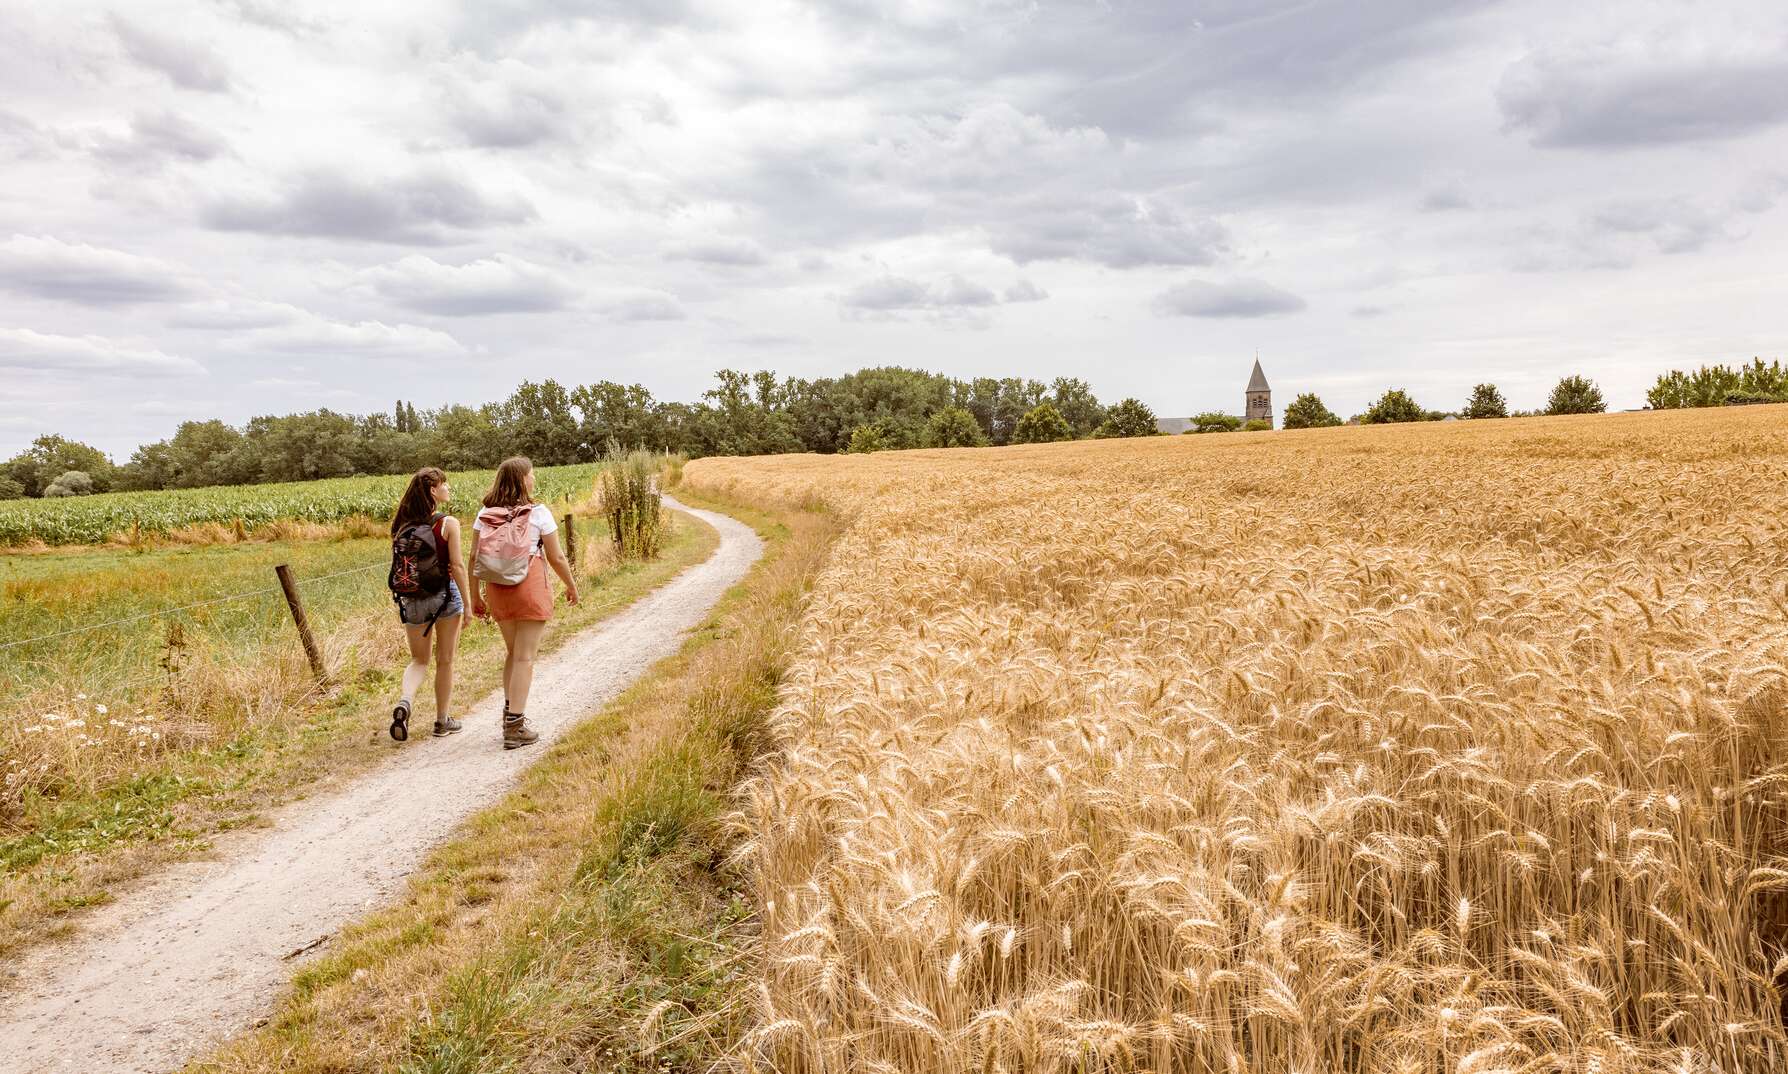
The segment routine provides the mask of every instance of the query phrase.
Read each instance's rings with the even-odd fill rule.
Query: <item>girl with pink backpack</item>
[[[535,477],[530,459],[515,456],[502,462],[471,531],[471,603],[474,616],[496,620],[506,645],[502,739],[505,750],[533,744],[539,735],[526,724],[525,714],[540,640],[552,615],[553,597],[545,569],[549,564],[565,586],[568,605],[580,602],[577,585],[556,533],[558,527],[549,508],[532,500]]]

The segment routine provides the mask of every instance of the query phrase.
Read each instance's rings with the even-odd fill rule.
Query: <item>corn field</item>
[[[333,523],[356,517],[388,519],[409,479],[408,474],[338,478],[306,482],[104,494],[74,497],[0,501],[0,546],[94,544],[149,535],[162,537],[191,527],[226,526],[248,533],[277,522]],[[543,502],[590,491],[601,464],[537,468],[536,497]],[[475,504],[494,476],[494,470],[456,472],[450,475],[462,504]]]
[[[685,477],[699,491],[824,503],[850,520],[815,586],[773,726],[778,748],[741,808],[763,929],[757,1023],[738,1066],[787,1072],[1048,1071],[1453,1074],[1784,1071],[1788,1064],[1781,1009],[1788,959],[1788,415],[1764,408],[1110,441],[1019,448],[694,461]]]

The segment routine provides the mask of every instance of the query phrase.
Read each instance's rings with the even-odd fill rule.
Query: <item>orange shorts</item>
[[[523,581],[513,586],[490,583],[484,585],[484,599],[489,616],[498,621],[548,621],[552,618],[553,597],[547,576],[544,556],[532,556],[527,575]]]

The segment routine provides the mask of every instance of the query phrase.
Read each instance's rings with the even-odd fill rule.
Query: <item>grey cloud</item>
[[[1048,199],[1023,206],[1010,218],[988,223],[990,249],[1021,264],[1043,260],[1078,259],[1120,268],[1148,266],[1203,266],[1213,264],[1228,248],[1228,231],[1214,220],[1190,219],[1158,201],[1105,193],[1077,199]]]
[[[613,298],[602,304],[602,311],[613,320],[623,322],[681,321],[688,316],[675,296],[661,292],[641,292]]]
[[[126,166],[156,166],[170,159],[201,162],[216,158],[227,151],[227,143],[214,131],[191,122],[174,112],[162,111],[134,115],[128,135],[100,138],[94,148],[95,155],[110,162]]]
[[[7,156],[21,158],[39,155],[48,140],[43,132],[29,119],[0,107],[0,151]]]
[[[927,308],[931,303],[931,295],[924,286],[909,279],[889,276],[867,282],[854,288],[843,297],[842,304],[847,307],[860,310],[883,311]]]
[[[958,276],[953,275],[936,288],[933,301],[935,305],[947,307],[983,307],[997,304],[998,298],[991,289]]]
[[[1662,253],[1681,253],[1699,250],[1715,239],[1727,237],[1722,222],[1704,208],[1683,200],[1676,199],[1663,201],[1626,201],[1605,205],[1590,216],[1589,227],[1596,232],[1618,235],[1638,235],[1650,238]]]
[[[15,235],[0,244],[0,286],[46,298],[92,306],[115,306],[139,303],[177,301],[193,297],[202,290],[186,271],[165,261],[77,243],[68,243],[52,237]]]
[[[1558,47],[1529,54],[1506,70],[1496,95],[1508,130],[1526,132],[1537,146],[1552,147],[1620,148],[1721,138],[1751,133],[1788,120],[1788,56],[1779,42],[1765,52],[1750,55],[1697,51],[1679,40],[1676,45],[1632,42],[1584,47]]]
[[[110,16],[111,25],[127,55],[138,63],[164,73],[175,85],[192,90],[210,92],[225,92],[231,88],[231,75],[225,63],[208,48],[197,42],[163,34],[143,28],[113,12]]]
[[[891,275],[864,282],[843,295],[840,300],[840,313],[849,320],[902,320],[918,317],[942,324],[985,328],[990,323],[984,311],[1000,301],[991,289],[957,275],[948,276],[929,288],[911,279]]]
[[[1027,279],[1020,279],[1006,289],[1003,295],[1003,301],[1010,303],[1022,303],[1040,301],[1048,299],[1048,293]]]
[[[592,22],[614,31],[655,32],[671,27],[690,29],[706,25],[711,22],[692,0],[486,0],[461,6],[453,38],[469,49],[491,50],[516,37],[580,22]]]
[[[1005,79],[1039,86],[1037,107],[1056,120],[1093,123],[1112,132],[1156,132],[1205,126],[1234,101],[1251,106],[1296,103],[1313,94],[1329,94],[1460,41],[1470,32],[1466,17],[1494,6],[1497,0],[1382,0],[1368,5],[1341,0],[1142,0],[1095,4],[1066,0],[985,3],[967,11],[951,5],[890,5],[869,0],[835,0],[824,9],[852,35],[874,34],[883,44],[865,63],[862,79],[870,84],[932,86],[942,95],[962,84]],[[958,82],[937,77],[944,69],[956,73]]]
[[[1466,210],[1473,207],[1473,201],[1460,188],[1448,186],[1434,189],[1428,192],[1420,202],[1420,209],[1425,212],[1444,212]]]
[[[1102,132],[1091,128],[1060,129],[1004,104],[993,104],[958,115],[894,116],[858,142],[831,140],[764,147],[742,180],[721,179],[716,195],[755,207],[767,216],[765,223],[804,241],[834,243],[850,238],[882,238],[953,231],[981,234],[992,251],[1022,263],[1043,260],[1083,260],[1118,268],[1212,264],[1227,250],[1228,232],[1217,221],[1192,215],[1158,195],[1126,192],[1125,152]]]
[[[215,229],[366,240],[413,245],[438,245],[454,240],[456,232],[528,221],[535,215],[531,204],[518,197],[496,200],[458,178],[441,173],[426,173],[377,182],[323,170],[306,172],[273,196],[215,196],[201,211],[202,222]]]
[[[498,80],[478,84],[455,78],[446,91],[445,121],[470,145],[489,148],[520,148],[561,139],[569,134],[572,116],[569,104],[560,92],[548,85],[530,86]]]
[[[723,237],[691,242],[672,249],[666,256],[673,260],[685,260],[709,264],[742,267],[762,265],[768,261],[768,257],[758,244],[748,239]]]
[[[538,312],[562,309],[576,294],[576,288],[549,269],[506,254],[497,255],[459,265],[444,264],[423,256],[412,256],[358,273],[358,282],[403,307],[439,315],[462,316],[512,312]]]
[[[1225,283],[1194,280],[1171,287],[1153,299],[1153,308],[1160,316],[1184,316],[1214,318],[1257,318],[1295,313],[1306,308],[1308,304],[1298,296],[1258,280],[1238,280]]]
[[[294,5],[273,0],[219,0],[219,5],[231,11],[245,22],[298,37],[313,36],[325,32],[327,24],[318,19],[308,18],[293,10]]]
[[[159,350],[92,335],[75,337],[40,333],[24,328],[0,328],[0,370],[75,375],[173,376],[203,373],[203,368],[190,359],[169,355]]]
[[[1734,207],[1744,212],[1756,214],[1766,212],[1774,208],[1784,195],[1788,193],[1788,174],[1766,173],[1755,176],[1746,183],[1733,200]]]
[[[1387,312],[1384,307],[1375,305],[1360,305],[1353,308],[1350,312],[1350,316],[1361,319],[1370,319],[1382,316]]]
[[[732,338],[732,342],[745,347],[768,349],[806,345],[809,341],[806,336],[778,333],[752,333]]]

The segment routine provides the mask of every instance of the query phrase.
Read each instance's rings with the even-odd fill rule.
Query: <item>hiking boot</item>
[[[451,717],[443,717],[436,720],[434,724],[433,737],[444,737],[462,730],[461,722]]]
[[[503,745],[506,750],[518,748],[532,744],[538,740],[538,733],[528,727],[525,717],[518,715],[507,715],[503,722]]]
[[[391,738],[400,742],[405,741],[408,736],[407,723],[411,713],[410,703],[406,700],[402,700],[394,707],[389,732]]]

